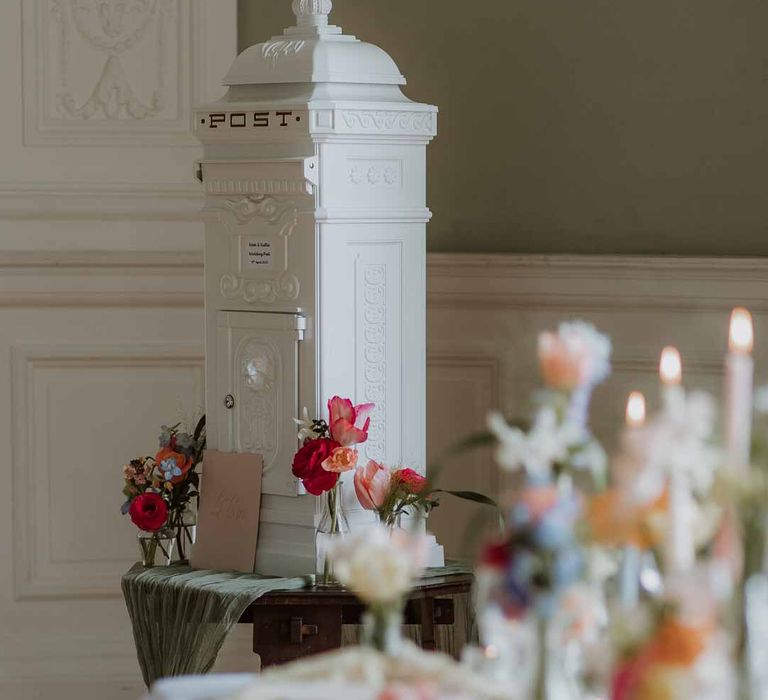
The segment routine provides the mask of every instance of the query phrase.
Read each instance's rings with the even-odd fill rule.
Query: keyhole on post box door
[[[235,404],[235,400],[232,394],[227,394],[224,399],[224,404],[226,409],[231,409],[233,408]]]

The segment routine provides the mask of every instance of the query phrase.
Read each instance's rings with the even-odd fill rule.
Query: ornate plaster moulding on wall
[[[22,0],[24,139],[25,145],[90,146],[140,145],[197,146],[191,127],[191,103],[215,97],[208,73],[210,64],[217,64],[222,48],[205,39],[211,31],[210,13],[215,3],[203,0]]]

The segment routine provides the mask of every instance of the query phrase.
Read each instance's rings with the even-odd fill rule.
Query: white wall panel
[[[530,394],[538,385],[536,342],[538,333],[568,319],[581,318],[592,322],[614,339],[613,375],[595,394],[591,419],[594,430],[609,448],[623,422],[625,400],[631,390],[643,390],[652,407],[659,405],[658,360],[663,345],[674,344],[682,351],[685,384],[719,393],[729,314],[734,305],[747,305],[756,317],[757,380],[768,381],[768,263],[759,259],[655,258],[651,257],[489,256],[431,255],[428,264],[429,450],[432,458],[479,424],[475,413],[498,405],[509,418],[528,415]],[[478,455],[450,462],[443,477],[447,488],[491,489],[499,483],[494,464]],[[434,515],[433,527],[450,554],[463,553],[465,515],[472,509],[447,499]]]
[[[142,444],[150,451],[159,425],[199,410],[203,403],[203,358],[199,342],[182,345],[170,342],[155,345],[117,344],[11,346],[12,377],[13,461],[16,600],[57,597],[121,596],[117,583],[123,572],[135,562],[135,540],[119,511],[123,498],[116,486],[116,468],[137,453],[137,435],[150,438]]]
[[[7,565],[0,568],[0,696],[7,700],[137,698],[142,690],[132,637],[120,591],[120,575],[136,558],[135,528],[120,513],[121,465],[134,455],[155,450],[159,425],[176,420],[195,421],[203,405],[202,187],[194,179],[193,161],[201,154],[192,131],[192,104],[217,98],[223,91],[220,82],[236,51],[236,0],[18,0],[0,3],[0,153],[0,420],[0,556]],[[236,638],[230,662],[252,664],[247,634]]]

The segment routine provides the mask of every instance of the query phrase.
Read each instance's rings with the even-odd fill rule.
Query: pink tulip
[[[350,400],[334,396],[328,403],[330,433],[333,439],[343,446],[350,446],[363,443],[368,439],[368,430],[370,423],[370,416],[376,404],[362,404],[354,407]]]
[[[355,472],[354,481],[355,490],[360,503],[366,510],[379,510],[385,503],[389,496],[391,484],[391,473],[387,468],[371,459],[365,467],[358,467]]]

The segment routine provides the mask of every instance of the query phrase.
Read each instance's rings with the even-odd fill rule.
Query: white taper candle
[[[749,466],[751,451],[751,435],[753,400],[754,362],[752,356],[754,334],[751,314],[746,309],[737,308],[732,311],[729,334],[729,350],[726,360],[725,389],[725,443],[727,467],[743,471]]]

